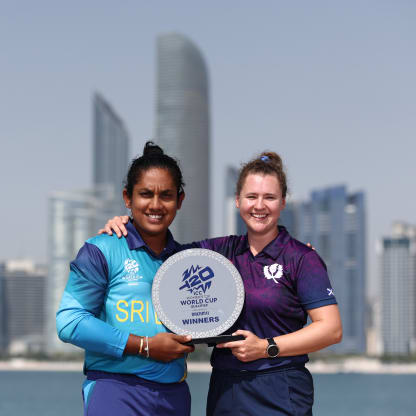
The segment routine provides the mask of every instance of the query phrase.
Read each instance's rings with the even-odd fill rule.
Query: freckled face
[[[143,236],[158,236],[165,238],[167,230],[175,217],[177,211],[181,206],[184,196],[183,192],[178,198],[176,186],[171,175],[167,169],[159,168],[152,168],[143,172],[140,177],[138,182],[134,185],[131,198],[128,196],[126,190],[123,191],[123,197],[125,201],[126,207],[130,209],[132,214],[134,225]]]
[[[285,206],[285,200],[282,196],[282,193],[279,181],[275,175],[266,175],[254,173],[247,175],[240,193],[236,199],[236,204],[240,211],[240,214],[247,227],[249,235],[254,234],[261,237],[261,236],[274,238],[278,234],[277,223],[281,212]]]

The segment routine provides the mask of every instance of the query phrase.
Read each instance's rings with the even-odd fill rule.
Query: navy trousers
[[[207,416],[256,416],[261,415],[312,416],[313,394],[314,393],[312,376],[304,366],[279,369],[272,369],[256,372],[224,370],[214,370],[211,376],[207,404]]]
[[[98,371],[87,371],[87,378],[83,386],[84,410],[84,416],[147,416],[151,415],[166,416],[176,415],[179,416],[190,416],[190,409],[191,399],[188,385],[185,381],[178,383],[158,383],[142,379],[134,375],[118,374],[114,374]]]

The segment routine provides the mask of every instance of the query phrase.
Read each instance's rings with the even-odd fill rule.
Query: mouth
[[[157,223],[162,221],[163,217],[163,215],[161,214],[145,214],[152,223]]]
[[[251,217],[257,220],[261,221],[267,218],[268,216],[268,214],[262,214],[250,213]]]

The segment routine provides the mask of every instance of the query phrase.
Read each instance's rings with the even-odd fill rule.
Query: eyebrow
[[[144,187],[145,188],[140,188],[136,191],[141,192],[148,192],[152,193],[156,192],[152,189]],[[165,194],[170,193],[174,193],[176,192],[172,189],[168,188],[164,189],[161,189],[159,193],[163,193]]]
[[[244,195],[259,195],[259,192],[248,192]],[[264,196],[276,196],[279,194],[275,193],[265,193]]]

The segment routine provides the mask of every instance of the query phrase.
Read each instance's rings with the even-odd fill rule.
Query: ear
[[[237,195],[235,196],[235,200],[236,208],[239,209],[240,207],[240,199],[239,195]]]
[[[123,191],[123,197],[125,204],[126,208],[131,209],[131,199],[128,195],[126,188],[124,188]]]
[[[183,201],[185,197],[185,192],[181,192],[183,193],[180,193],[178,197],[177,208],[179,210],[181,208]]]
[[[284,197],[282,200],[282,211],[286,206],[286,200]]]

